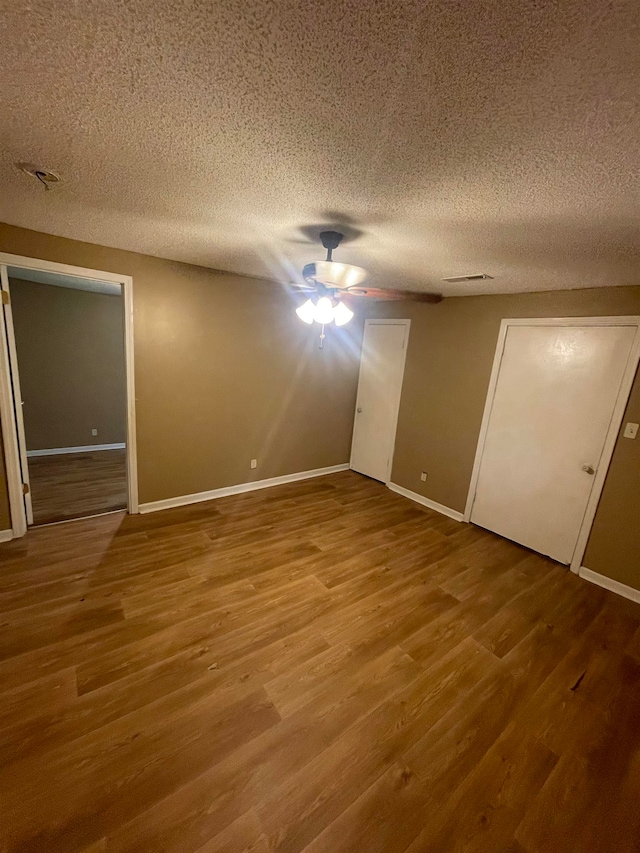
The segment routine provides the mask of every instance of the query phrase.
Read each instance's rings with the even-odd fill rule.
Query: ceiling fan
[[[399,300],[410,300],[429,303],[439,303],[443,298],[439,294],[392,289],[374,288],[365,285],[369,273],[364,268],[349,264],[333,261],[332,252],[337,249],[344,235],[336,231],[328,230],[320,233],[319,237],[323,246],[327,251],[326,260],[307,264],[303,267],[302,276],[307,284],[293,285],[298,290],[315,294],[302,305],[297,308],[296,312],[303,321],[309,324],[316,322],[322,326],[321,347],[324,339],[324,326],[334,322],[338,327],[352,320],[354,314],[344,300],[352,298],[367,298],[384,301]]]

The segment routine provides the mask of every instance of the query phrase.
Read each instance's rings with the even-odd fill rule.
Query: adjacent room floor
[[[31,457],[28,462],[34,519],[36,525],[88,516],[127,508],[126,450],[122,449]]]
[[[349,471],[336,475],[144,516],[111,515],[37,530],[0,547],[0,762],[1,849],[15,853],[151,853],[302,851],[306,853],[392,853],[636,851],[640,832],[640,608],[577,578],[564,568],[479,528],[451,521]]]

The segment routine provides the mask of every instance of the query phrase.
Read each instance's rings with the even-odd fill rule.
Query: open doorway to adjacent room
[[[80,274],[35,267],[30,259],[27,267],[14,263],[1,264],[4,331],[3,338],[3,397],[10,397],[11,428],[7,433],[3,423],[3,436],[9,451],[14,443],[20,507],[12,500],[12,524],[15,535],[21,535],[23,528],[132,508],[132,498],[137,503],[136,484],[130,482],[132,470],[132,399],[129,379],[132,372],[127,344],[127,316],[130,303],[122,282]]]

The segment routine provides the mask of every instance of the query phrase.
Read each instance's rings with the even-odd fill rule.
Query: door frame
[[[406,360],[411,323],[411,319],[366,319],[364,324],[362,341],[364,345],[364,336],[368,327],[378,325],[394,325],[405,326],[405,344],[403,350],[402,370],[401,374],[402,378],[398,388],[397,399],[394,405],[395,411],[393,426],[392,448],[386,471],[385,485],[389,485],[391,476],[395,451],[396,438],[400,404],[406,364]],[[350,456],[349,467],[352,468],[353,448],[356,430],[356,416],[359,403],[360,385],[360,372],[362,365],[362,349],[361,347],[360,364],[356,402],[354,417],[354,424],[352,432],[351,451]]]
[[[27,526],[33,523],[33,513],[31,496],[23,413],[22,405],[17,405],[14,401],[22,401],[22,397],[18,367],[12,308],[7,267],[4,263],[0,267],[0,277],[3,300],[5,300],[4,291],[10,296],[6,303],[3,302],[3,312],[2,322],[6,329],[6,342],[10,371],[12,396],[14,403],[14,412],[16,433],[18,445],[18,453],[22,488],[26,487],[26,492],[22,496],[25,505],[26,519]],[[5,339],[3,335],[3,344],[5,344]]]
[[[636,331],[611,417],[603,448],[579,532],[576,545],[570,565],[571,572],[579,573],[594,519],[624,415],[626,407],[640,359],[640,316],[613,316],[607,317],[528,318],[504,319],[501,322],[472,473],[463,521],[470,522],[479,476],[481,463],[508,330],[512,326],[634,326]]]
[[[122,288],[124,312],[124,338],[127,404],[126,411],[126,453],[128,500],[128,513],[139,512],[135,403],[134,351],[133,326],[133,280],[130,276],[0,252],[0,275],[3,291],[8,293],[8,282],[7,267],[18,267],[119,284]],[[21,451],[16,423],[16,412],[20,401],[15,399],[9,349],[6,343],[14,340],[13,322],[9,303],[7,312],[0,310],[0,413],[11,518],[11,531],[13,539],[26,534],[27,523],[23,491],[20,456]],[[15,359],[14,372],[18,377],[19,365]]]

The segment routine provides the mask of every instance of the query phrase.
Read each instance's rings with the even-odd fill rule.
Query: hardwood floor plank
[[[536,739],[511,724],[455,791],[433,807],[433,818],[407,849],[407,853],[439,853],[443,851],[473,853],[501,850],[513,835],[529,804],[536,796],[557,762],[557,757]]]
[[[81,635],[123,620],[125,616],[119,599],[114,598],[108,601],[82,600],[51,612],[47,617],[43,616],[36,620],[31,617],[9,618],[0,626],[0,661],[28,651],[52,645],[65,639]]]
[[[547,571],[540,571],[539,579],[513,598],[493,616],[473,631],[474,638],[499,657],[503,657],[523,639],[544,616],[549,610],[564,586],[564,577],[560,571],[554,571],[549,564]],[[528,558],[535,566],[537,572],[540,562],[539,557]]]
[[[81,853],[104,853],[107,849],[107,840],[108,839],[104,838],[91,845],[82,849]]]
[[[274,850],[290,853],[300,850],[346,809],[349,804],[393,763],[416,738],[445,714],[454,700],[462,696],[493,664],[492,656],[469,639],[444,659],[429,673],[423,673],[404,689],[358,722],[300,772],[269,793],[269,798],[257,808]]]
[[[31,530],[24,539],[0,545],[0,849],[5,853],[249,853],[324,852],[495,853],[638,853],[640,775],[640,608],[578,578],[563,567],[479,528],[448,519],[350,471],[142,516],[119,514]]]
[[[263,832],[259,821],[254,811],[250,810],[211,840],[198,849],[197,853],[270,853],[267,839]]]
[[[29,472],[34,519],[35,524],[43,524],[127,508],[127,496],[126,451],[122,449],[101,450],[33,457],[29,459]]]
[[[637,793],[640,788],[640,731],[637,711],[640,701],[640,689],[637,684],[628,694],[620,694],[612,709],[610,718],[602,728],[588,733],[588,740],[572,744],[572,749],[562,756],[555,769],[530,807],[516,834],[517,839],[528,849],[545,853],[558,850],[558,838],[571,838],[571,849],[579,853],[602,853],[613,850],[629,853],[637,851],[640,838],[640,815],[637,808]]]
[[[249,804],[261,802],[285,779],[298,772],[308,776],[303,768],[334,741],[346,729],[373,708],[414,681],[418,674],[415,664],[398,650],[390,650],[387,654],[368,662],[356,675],[344,678],[319,702],[316,697],[300,710],[252,740],[214,767],[123,827],[112,837],[110,848],[115,853],[141,853],[161,846],[166,853],[193,849],[241,815]]]
[[[0,693],[0,743],[5,731],[18,721],[23,722],[43,713],[58,713],[68,708],[77,699],[77,689],[75,668],[71,667],[51,674]],[[0,761],[4,755],[0,745]]]
[[[521,591],[529,588],[531,581],[519,572],[516,566],[497,574],[493,580],[487,579],[474,598],[467,596],[458,605],[419,628],[402,642],[403,648],[415,659],[427,667],[441,655],[454,648],[466,637],[471,636],[516,595]]]
[[[28,853],[45,850],[62,853],[111,833],[116,826],[165,796],[182,780],[198,775],[209,763],[214,763],[241,743],[279,721],[278,714],[261,690],[219,707],[210,695],[185,707],[181,696],[175,693],[159,708],[149,706],[75,741],[71,750],[65,747],[55,749],[35,761],[31,757],[0,770],[0,811],[11,828],[8,837],[10,848]],[[51,787],[44,801],[40,796],[39,780],[43,773]]]
[[[63,712],[44,712],[0,731],[0,764],[8,763],[36,750],[49,749],[67,743],[189,685],[188,701],[193,701],[215,690],[220,699],[230,693],[253,692],[285,671],[327,649],[329,645],[316,633],[306,629],[244,657],[225,668],[220,668],[215,659],[215,651],[206,646],[196,646],[79,697]]]
[[[605,606],[572,643],[565,637],[566,654],[535,692],[517,719],[559,756],[578,747],[580,742],[594,743],[599,733],[607,728],[612,708],[622,692],[632,696],[640,684],[640,668],[635,661],[624,654],[626,640],[633,633],[635,621],[623,615],[616,619]]]
[[[627,653],[636,660],[640,661],[640,626],[636,631],[633,637],[627,647]]]
[[[216,607],[213,600],[209,610],[165,627],[166,620],[173,622],[171,616],[149,617],[163,621],[152,623],[158,628],[141,641],[119,646],[101,656],[94,654],[77,667],[78,688],[80,693],[88,692],[158,662],[163,658],[196,645],[203,645],[214,650],[220,665],[234,655],[239,658],[240,648],[256,647],[259,635],[264,646],[294,630],[293,625],[301,627],[309,622],[315,613],[329,609],[330,599],[326,588],[314,578],[308,577],[283,587],[277,594],[265,594],[252,596],[247,603],[233,607]]]
[[[33,560],[28,556],[28,569],[20,575],[3,575],[0,579],[0,594],[10,593],[18,589],[24,590],[27,583],[31,588],[43,585],[44,596],[49,596],[49,584],[58,581],[62,590],[69,581],[79,580],[81,591],[96,590],[120,580],[139,578],[147,572],[154,573],[165,567],[174,567],[179,564],[188,566],[201,555],[210,549],[210,540],[200,531],[176,537],[168,542],[150,546],[145,535],[132,544],[129,540],[124,547],[116,548],[106,540],[101,547],[96,546],[95,539],[91,541],[89,556],[77,556],[78,551],[83,549],[83,543],[70,543],[55,554],[55,560],[49,552],[38,554]],[[27,598],[26,606],[32,601]]]
[[[319,853],[330,850],[334,853],[345,853],[356,850],[365,850],[369,853],[401,853],[419,829],[425,812],[425,805],[428,801],[428,789],[426,785],[414,777],[409,768],[396,761],[357,798],[339,818],[327,827],[304,848],[305,853]],[[426,820],[430,819],[427,811]]]

